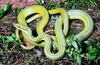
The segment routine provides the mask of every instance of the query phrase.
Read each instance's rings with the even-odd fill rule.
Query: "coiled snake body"
[[[69,19],[78,19],[82,20],[84,24],[84,28],[79,34],[75,35],[74,41],[75,40],[76,40],[80,42],[85,39],[91,34],[93,30],[93,26],[94,26],[92,18],[85,12],[81,10],[70,10],[67,12],[62,8],[57,8],[52,10],[48,10],[48,12],[43,6],[37,5],[32,5],[34,6],[30,6],[24,9],[19,13],[18,18],[18,25],[17,23],[13,23],[13,25],[17,28],[16,31],[17,38],[19,36],[18,34],[18,30],[21,30],[22,32],[23,37],[31,44],[38,46],[40,46],[44,47],[44,52],[45,54],[49,59],[56,60],[60,58],[64,55],[67,44],[65,40],[65,38],[67,35],[69,27]],[[54,26],[55,30],[54,29],[55,33],[55,36],[53,36],[49,35],[44,32],[44,28],[47,24],[49,20],[49,15],[54,14],[56,14],[59,13],[61,14],[57,19],[55,22],[55,28]],[[32,31],[31,30],[28,26],[27,23],[28,23],[33,20],[39,17],[41,16],[42,18],[38,24],[37,25],[36,29],[38,36],[36,37],[32,35]],[[51,51],[51,44],[55,41],[57,44],[58,48],[58,52],[54,54]],[[33,17],[27,20],[26,19],[29,15],[33,15],[31,14],[36,14]],[[30,49],[34,47],[28,48],[24,47],[27,49]],[[43,41],[41,42],[38,41]]]

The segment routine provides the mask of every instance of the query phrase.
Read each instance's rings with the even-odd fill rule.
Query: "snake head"
[[[13,23],[13,26],[23,32],[27,34],[28,34],[29,27],[27,26],[22,25],[17,23]]]

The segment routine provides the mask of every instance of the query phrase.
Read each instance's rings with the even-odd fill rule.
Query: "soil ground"
[[[0,39],[0,48],[4,49],[0,51],[0,62],[6,65],[78,65],[77,62],[71,59],[68,59],[67,55],[65,53],[65,56],[59,60],[55,61],[50,60],[47,58],[46,57],[43,51],[43,48],[41,47],[36,47],[30,50],[26,50],[24,49],[19,45],[13,44],[15,43],[10,43],[6,44],[6,43],[4,44]],[[0,20],[0,34],[7,35],[9,35],[15,31],[15,27],[11,24],[14,22],[17,22],[17,16],[16,12],[15,12],[11,10],[12,11],[10,11],[1,19]],[[100,39],[100,9],[89,8],[87,9],[82,9],[86,12],[91,16],[94,22],[94,30],[90,37],[85,40],[90,40],[92,42],[98,42]],[[75,34],[76,34],[81,31],[84,27],[83,23],[76,20],[72,21],[70,23],[70,31],[68,35]],[[55,20],[51,18],[50,23],[46,26],[45,30],[49,30],[54,28],[53,27],[54,23],[51,21],[55,21]],[[35,31],[36,24],[38,20],[39,22],[38,18],[37,20],[29,24],[29,25],[33,31],[34,29]],[[82,64],[83,65],[89,65],[89,63],[87,59],[83,59]],[[91,62],[90,65],[95,65],[95,62]],[[52,17],[54,18],[58,17],[56,16]],[[6,50],[6,45],[8,45],[7,48]],[[40,56],[37,54],[40,53]]]

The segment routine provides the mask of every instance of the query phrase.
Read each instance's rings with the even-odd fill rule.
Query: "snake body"
[[[79,41],[81,41],[87,38],[88,37],[89,37],[93,30],[94,26],[94,24],[92,18],[85,12],[81,10],[72,10],[68,11],[69,18],[72,19],[77,19],[81,20],[84,24],[84,28],[80,33],[75,36],[74,40]]]
[[[93,29],[93,21],[91,17],[85,12],[80,10],[69,10],[67,13],[64,9],[60,8],[59,8],[52,10],[47,11],[43,6],[37,5],[32,5],[34,6],[30,6],[21,11],[18,16],[18,24],[15,23],[13,24],[17,29],[22,31],[22,34],[25,39],[32,44],[37,46],[41,46],[44,47],[44,52],[45,54],[49,59],[56,60],[60,58],[64,55],[66,47],[67,44],[65,40],[65,36],[67,35],[69,27],[69,22],[68,18],[71,19],[78,19],[82,20],[84,24],[84,28],[79,34],[75,35],[74,41],[75,40],[80,41],[80,42],[85,39],[92,33]],[[55,14],[59,13],[62,15],[60,16],[59,16],[55,23],[55,36],[52,37],[56,39],[51,40],[52,38],[43,31],[44,28],[48,22],[49,18],[49,14]],[[40,16],[42,17],[41,21],[37,24],[36,30],[38,34],[37,38],[36,36],[35,38],[32,34],[32,30],[28,27],[27,23],[28,21],[28,23],[36,18],[40,17]],[[53,41],[55,41],[57,42],[58,48],[58,52],[54,54],[51,51],[51,45]],[[26,20],[27,16],[32,15],[30,14],[34,14],[35,13],[36,15],[28,20]],[[39,41],[43,41],[42,43],[38,43]]]
[[[34,6],[29,6],[29,7],[27,7],[20,12],[20,14],[18,15],[18,22],[20,25],[29,26],[27,25],[26,19],[29,15],[36,14],[38,13],[39,15],[41,15],[42,18],[42,20],[40,21],[41,22],[41,24],[40,23],[37,25],[37,32],[39,30],[39,33],[38,33],[39,34],[39,33],[45,33],[43,32],[43,29],[45,26],[48,23],[49,15],[46,9],[43,6],[35,5]],[[27,34],[22,31],[22,34],[25,40],[26,39],[30,44],[34,44],[35,45],[36,43],[31,40],[30,40],[30,38],[27,36]],[[39,44],[39,46],[44,46],[44,44]],[[16,27],[17,26],[17,29],[19,25],[14,25]],[[41,28],[38,28],[38,26],[41,26]],[[43,12],[41,13],[41,12]],[[45,22],[44,21],[45,21]],[[44,22],[44,23],[43,22]],[[34,37],[34,36],[33,37]]]
[[[62,17],[63,25],[63,32],[65,36],[67,35],[69,27],[69,24],[68,13],[66,12],[67,11],[62,8],[55,8],[57,9],[49,10],[48,10],[50,14],[55,14],[60,13]]]
[[[53,60],[56,60],[60,58],[64,55],[66,46],[65,38],[62,30],[62,20],[61,15],[57,20],[55,24],[55,29],[56,33],[55,31],[57,40],[58,44],[58,48],[59,46],[58,51],[56,54],[51,53],[51,42],[52,44],[50,37],[49,38],[47,34],[41,34],[38,36],[34,38],[32,34],[32,30],[28,27],[23,25],[18,24],[14,24],[14,26],[28,35],[30,39],[34,42],[38,42],[42,40],[45,41],[46,45],[45,43],[44,48],[45,55],[49,58]],[[38,46],[40,45],[38,44],[34,44]],[[58,26],[59,26],[59,27],[58,28]],[[60,32],[57,32],[58,31]],[[60,35],[59,36],[59,34],[60,34]],[[60,40],[61,39],[63,40]]]

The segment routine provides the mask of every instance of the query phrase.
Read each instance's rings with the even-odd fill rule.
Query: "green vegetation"
[[[100,42],[96,43],[93,43],[87,40],[88,41],[85,41],[81,42],[81,43],[74,40],[72,39],[74,39],[74,35],[70,36],[72,37],[66,38],[66,43],[67,41],[68,46],[66,50],[66,54],[68,54],[69,58],[73,59],[77,61],[79,65],[81,65],[82,59],[83,58],[85,58],[89,60],[90,62],[93,61],[97,63],[99,65],[98,61],[100,60],[100,47],[99,49],[100,45]],[[85,48],[82,46],[85,46],[81,44],[86,44]],[[83,49],[85,49],[84,51],[83,53]]]
[[[98,0],[66,0],[63,2],[58,2],[55,0],[49,0],[51,1],[47,4],[43,4],[45,3],[39,0],[36,0],[38,4],[45,6],[47,9],[53,9],[59,7],[67,9],[76,9],[89,8],[95,8],[100,7],[98,2],[100,1]]]
[[[2,18],[6,13],[9,9],[10,7],[10,3],[11,2],[7,3],[3,9],[1,7],[0,10],[0,18]]]
[[[6,47],[6,51],[8,48],[7,47],[9,43],[13,43],[19,45],[23,44],[24,43],[20,41],[19,38],[16,37],[15,33],[10,34],[12,35],[2,35],[0,34],[1,43],[2,41],[5,45]],[[0,48],[1,51],[3,49],[1,48]]]
[[[74,60],[77,61],[77,63],[80,65],[82,64],[82,58],[84,58],[91,62],[91,61],[93,61],[99,65],[98,61],[100,60],[100,48],[99,48],[100,47],[100,42],[97,43],[93,43],[87,40],[82,42],[78,42],[74,40],[74,35],[71,36],[67,38],[66,36],[66,42],[67,42],[66,54],[68,55],[69,58]],[[55,51],[55,50],[57,50],[57,44],[56,43],[53,43],[52,47],[53,46],[53,50]],[[83,47],[85,43],[85,48]],[[85,50],[84,49],[85,49]],[[83,51],[84,50],[84,51]]]
[[[19,14],[19,12],[23,9],[25,8],[23,7],[21,7],[12,11],[16,13]]]

